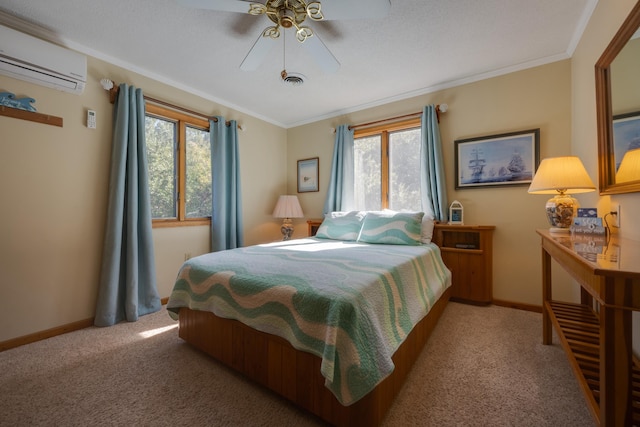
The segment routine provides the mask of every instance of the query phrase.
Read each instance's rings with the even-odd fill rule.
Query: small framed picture
[[[319,192],[319,157],[313,158],[298,160],[297,165],[297,189],[298,193],[309,192]]]

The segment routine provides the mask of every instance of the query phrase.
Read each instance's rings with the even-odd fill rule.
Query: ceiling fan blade
[[[338,61],[318,36],[314,32],[314,35],[306,39],[302,44],[309,52],[324,72],[329,73],[335,72],[340,68],[340,64]]]
[[[260,20],[248,14],[244,14],[242,15],[236,15],[236,18],[232,21],[230,26],[231,30],[235,35],[242,36],[249,34],[253,34],[257,32],[256,26],[259,25]]]
[[[380,19],[387,16],[391,7],[390,0],[368,0],[364,1],[360,0],[320,0],[322,7],[321,9],[325,20],[339,20],[362,19]]]
[[[275,44],[275,40],[270,37],[265,37],[261,34],[256,41],[253,46],[244,59],[240,66],[243,71],[254,71],[261,64],[272,49]]]
[[[184,6],[199,9],[204,9],[242,13],[248,13],[250,6],[252,2],[240,0],[176,0],[176,2]]]
[[[323,21],[318,21],[313,23],[314,29],[320,29],[324,39],[329,40],[337,40],[343,37],[343,31],[340,29],[343,28],[340,24],[337,24],[331,21],[321,20]]]

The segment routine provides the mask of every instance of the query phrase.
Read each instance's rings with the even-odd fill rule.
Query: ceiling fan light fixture
[[[338,61],[311,28],[303,25],[307,17],[316,20],[325,20],[321,8],[321,1],[317,0],[309,2],[305,0],[265,0],[264,4],[254,3],[250,4],[250,14],[257,15],[263,14],[274,24],[264,30],[242,62],[240,68],[245,71],[252,71],[256,69],[258,64],[267,57],[269,48],[273,40],[278,39],[282,32],[284,40],[286,33],[279,28],[295,28],[293,37],[311,53],[318,64],[326,72],[331,73],[336,71],[340,66]],[[304,83],[304,77],[292,75],[287,78],[286,73],[282,81],[289,84],[297,85]],[[236,0],[215,0],[219,1],[244,3],[244,1]],[[214,1],[214,0],[198,0],[199,1]]]
[[[275,39],[279,37],[280,36],[280,32],[278,26],[273,26],[265,29],[262,34],[263,37],[269,37],[273,39]]]
[[[306,9],[307,14],[311,19],[316,20],[320,20],[324,19],[324,17],[321,10],[321,6],[320,2],[311,2],[307,4]]]
[[[297,26],[295,13],[293,10],[287,9],[281,9],[279,12],[279,22],[282,27],[286,28],[290,28],[294,26]]]
[[[263,14],[267,12],[267,9],[265,5],[258,3],[252,3],[249,5],[249,9],[248,13],[252,15],[257,16]]]
[[[304,42],[307,38],[313,36],[313,32],[310,28],[306,27],[300,27],[296,32],[296,38],[300,43]]]
[[[281,27],[286,28],[296,28],[296,39],[301,43],[314,34],[310,28],[301,26],[307,17],[317,21],[324,19],[321,9],[321,4],[317,0],[308,4],[305,0],[267,0],[265,4],[253,3],[250,6],[249,13],[253,15],[259,15],[264,14],[276,25],[275,28]],[[280,35],[279,32],[267,30],[262,34],[266,37],[276,38]]]

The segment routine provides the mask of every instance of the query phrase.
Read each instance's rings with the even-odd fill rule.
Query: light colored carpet
[[[163,308],[160,312],[145,316],[135,323],[122,323],[109,328],[89,328],[0,353],[0,426],[309,426],[323,426],[322,422],[228,369],[178,339],[176,325]],[[588,426],[595,425],[557,338],[553,346],[542,346],[541,341],[541,315],[497,306],[481,307],[450,303],[384,422],[385,426]]]

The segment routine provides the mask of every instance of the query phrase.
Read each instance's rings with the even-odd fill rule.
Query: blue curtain
[[[210,120],[210,132],[212,175],[212,191],[211,250],[216,251],[236,248],[243,246],[243,235],[240,174],[237,129],[237,122],[232,120],[227,126],[223,117],[216,117],[216,120]]]
[[[435,106],[430,104],[429,106],[424,107],[421,119],[421,133],[422,137],[421,146],[421,163],[420,167],[421,187],[422,209],[427,213],[431,212],[436,220],[443,221],[447,221],[448,211],[448,207],[441,139]]]
[[[354,131],[345,124],[337,127],[334,148],[330,180],[324,207],[324,213],[336,211],[354,210]]]
[[[145,104],[142,90],[121,84],[114,108],[114,119],[107,218],[99,289],[94,324],[98,326],[109,326],[123,320],[136,321],[139,316],[158,311],[161,305],[156,286],[156,278],[152,234],[152,221],[148,183],[145,137]]]

